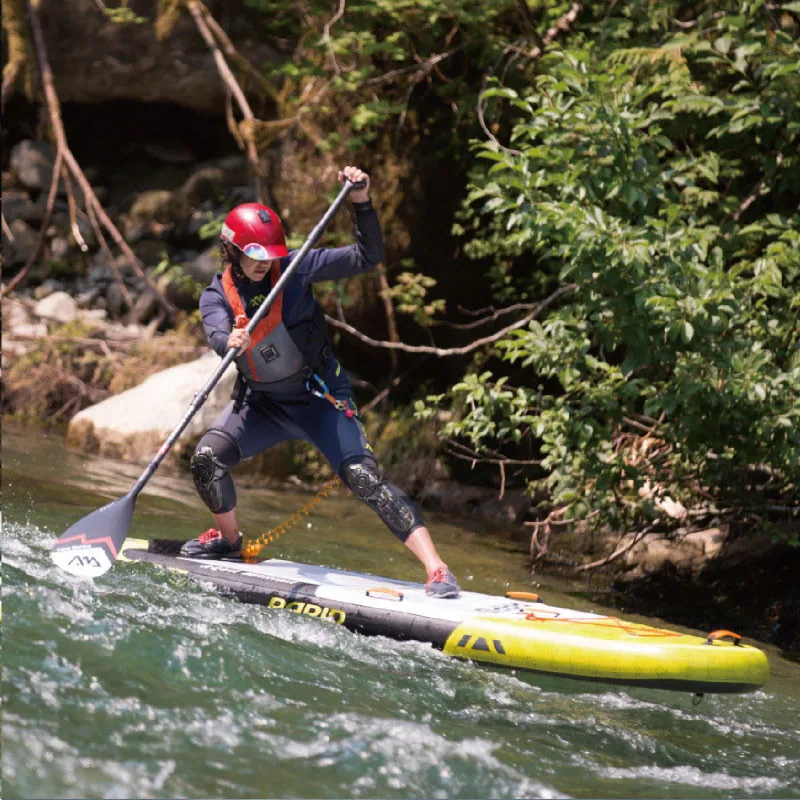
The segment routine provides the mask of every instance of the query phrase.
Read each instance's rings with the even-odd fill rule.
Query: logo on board
[[[504,656],[506,652],[500,639],[489,639],[485,637],[476,636],[468,634],[464,634],[455,646],[476,651],[492,652]]]

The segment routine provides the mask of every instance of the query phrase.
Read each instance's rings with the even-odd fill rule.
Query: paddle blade
[[[54,563],[69,573],[83,577],[96,577],[105,573],[113,564],[128,534],[135,503],[135,495],[129,494],[91,513],[69,528],[58,540],[52,548],[51,557]]]

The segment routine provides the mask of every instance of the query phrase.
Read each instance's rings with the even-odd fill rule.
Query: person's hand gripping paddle
[[[187,411],[129,492],[123,497],[93,512],[70,527],[57,541],[52,548],[51,557],[55,564],[72,574],[85,577],[94,577],[104,574],[114,563],[127,537],[137,497],[195,414],[208,398],[209,394],[238,354],[238,350],[234,348],[229,350],[215,371],[195,396]],[[320,237],[323,231],[349,193],[366,187],[365,182],[355,183],[346,180],[338,195],[283,273],[250,321],[245,330],[252,333],[283,289],[294,271]]]

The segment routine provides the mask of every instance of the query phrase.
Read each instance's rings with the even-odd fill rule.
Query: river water
[[[240,604],[174,575],[143,565],[119,564],[96,581],[74,578],[53,567],[48,552],[58,535],[77,519],[128,490],[141,469],[65,450],[60,434],[5,425],[3,436],[3,798],[411,798],[630,797],[647,798],[800,797],[800,668],[765,645],[773,673],[764,691],[739,696],[711,695],[695,707],[689,695],[544,678],[457,661],[421,644],[363,637],[312,618]],[[324,501],[304,528],[291,531],[262,554],[412,580],[423,579],[411,556],[355,500],[342,496]],[[427,514],[439,549],[466,588],[493,593],[532,588],[525,564],[524,542]],[[187,538],[208,527],[209,517],[199,505],[186,475],[157,474],[138,501],[130,535]],[[279,522],[310,499],[299,491],[240,490],[244,529],[253,534]],[[553,604],[604,611],[549,581],[536,588]]]

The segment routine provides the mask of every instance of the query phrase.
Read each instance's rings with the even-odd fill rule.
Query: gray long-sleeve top
[[[316,301],[310,284],[316,282],[346,278],[367,272],[384,260],[384,245],[380,223],[370,201],[354,203],[356,244],[334,249],[312,249],[290,278],[283,291],[283,323],[288,327],[312,318]],[[205,332],[210,345],[222,358],[226,354],[228,338],[233,328],[234,320],[233,312],[225,296],[220,272],[203,292],[199,304]],[[252,316],[272,288],[269,272],[260,282],[240,281],[237,287],[248,317]],[[297,251],[290,251],[288,256],[280,259],[281,273],[288,267]]]

